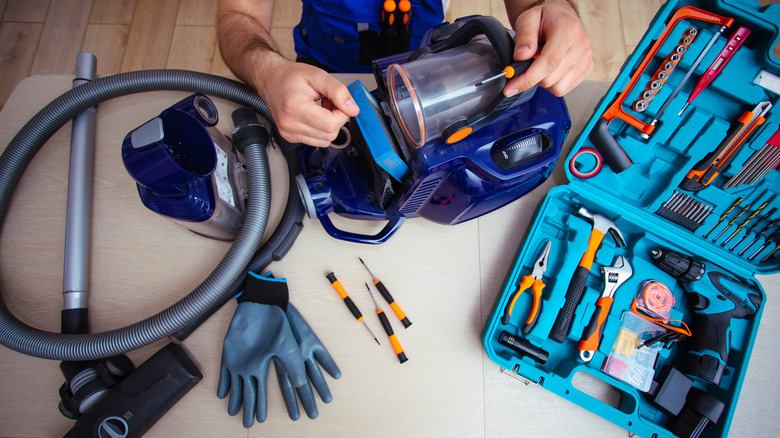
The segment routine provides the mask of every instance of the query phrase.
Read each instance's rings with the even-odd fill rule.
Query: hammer
[[[554,342],[563,343],[568,335],[575,311],[581,300],[585,290],[587,281],[596,253],[600,247],[604,237],[607,232],[613,237],[618,247],[627,245],[621,232],[612,221],[598,214],[591,213],[585,207],[580,207],[576,214],[592,221],[593,225],[588,244],[588,248],[582,257],[577,268],[574,273],[565,296],[565,303],[558,315],[549,336]]]

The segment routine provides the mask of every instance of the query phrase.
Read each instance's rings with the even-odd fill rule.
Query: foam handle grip
[[[582,266],[578,266],[574,273],[565,297],[565,303],[563,307],[559,312],[549,336],[549,338],[558,343],[563,343],[569,333],[572,320],[573,320],[575,311],[581,300],[585,290],[588,276],[590,271]]]
[[[602,117],[596,124],[593,130],[589,133],[588,137],[602,156],[604,160],[615,173],[619,173],[629,168],[633,163],[622,148],[617,142],[608,129],[609,121]]]
[[[598,348],[602,338],[604,325],[614,299],[610,297],[600,297],[595,304],[597,308],[592,317],[590,322],[586,328],[578,347],[579,351],[596,351]]]

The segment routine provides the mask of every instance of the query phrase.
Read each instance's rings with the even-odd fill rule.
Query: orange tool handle
[[[662,34],[659,36],[635,71],[634,75],[615,101],[609,106],[602,117],[608,122],[616,118],[620,118],[630,125],[640,130],[646,134],[650,134],[654,130],[654,126],[643,122],[631,115],[625,112],[622,108],[625,99],[639,80],[647,66],[655,56],[663,43],[679,21],[684,19],[693,20],[697,20],[719,24],[723,26],[729,27],[733,24],[734,19],[730,17],[725,17],[691,6],[684,6],[675,12],[666,26]]]
[[[328,278],[334,288],[343,300],[350,311],[357,320],[362,322],[364,318],[360,311],[351,299],[347,294],[343,287],[337,279],[333,273],[329,273],[326,277]]]
[[[503,325],[508,325],[509,323],[512,312],[517,300],[522,293],[530,287],[531,287],[534,282],[534,278],[530,275],[526,275],[521,278],[517,289],[512,296],[509,303],[506,308],[502,321]]]
[[[408,328],[412,324],[408,318],[398,305],[394,300],[387,289],[380,280],[376,279],[374,283],[382,297],[387,301],[398,318],[404,326],[404,328]]]
[[[595,351],[598,349],[603,333],[604,325],[610,310],[612,304],[615,298],[610,297],[600,297],[595,304],[597,308],[592,317],[590,322],[586,328],[582,338],[579,343],[578,349],[581,351]]]
[[[402,348],[393,331],[389,321],[383,310],[381,308],[377,308],[377,313],[384,330],[388,336],[395,353],[399,360],[401,364],[408,360],[408,358]]]
[[[401,0],[398,4],[398,9],[396,13],[398,16],[398,24],[399,34],[405,35],[409,33],[409,25],[411,17],[411,4],[409,0]]]
[[[694,191],[701,190],[712,182],[720,173],[724,169],[728,166],[746,140],[755,129],[765,121],[765,117],[760,117],[754,121],[756,123],[749,124],[755,115],[752,111],[747,111],[737,120],[737,124],[733,127],[727,136],[719,145],[715,150],[706,156],[689,171],[680,185],[681,188],[690,191]]]
[[[579,266],[584,268],[590,271],[597,252],[603,240],[604,236],[604,232],[593,228],[588,242],[588,248],[583,255],[579,264]]]
[[[383,9],[382,13],[383,21],[383,25],[392,27],[395,23],[395,13],[397,6],[396,2],[393,0],[387,0],[383,2]]]
[[[541,279],[536,279],[532,286],[533,296],[532,307],[528,317],[522,329],[522,332],[527,335],[534,327],[538,319],[541,309],[541,301],[542,291],[545,286]]]

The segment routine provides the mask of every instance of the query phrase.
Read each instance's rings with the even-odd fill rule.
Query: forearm
[[[273,63],[283,58],[278,52],[278,48],[270,33],[270,22],[273,11],[273,2],[261,1],[254,2],[230,0],[224,0],[219,3],[218,26],[218,37],[221,54],[226,64],[236,76],[255,88],[259,88],[262,78]]]
[[[514,23],[520,14],[531,8],[545,3],[558,2],[568,4],[574,11],[578,13],[578,9],[572,0],[504,0],[505,6],[510,23]]]

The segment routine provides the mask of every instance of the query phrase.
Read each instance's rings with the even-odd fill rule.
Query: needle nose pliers
[[[523,334],[527,334],[532,330],[538,319],[539,314],[541,310],[541,295],[544,287],[543,276],[548,264],[549,255],[552,242],[548,240],[540,256],[534,264],[531,274],[521,277],[518,288],[511,297],[502,318],[502,324],[508,325],[515,304],[520,295],[526,290],[531,288],[533,295],[531,309],[522,329]]]

